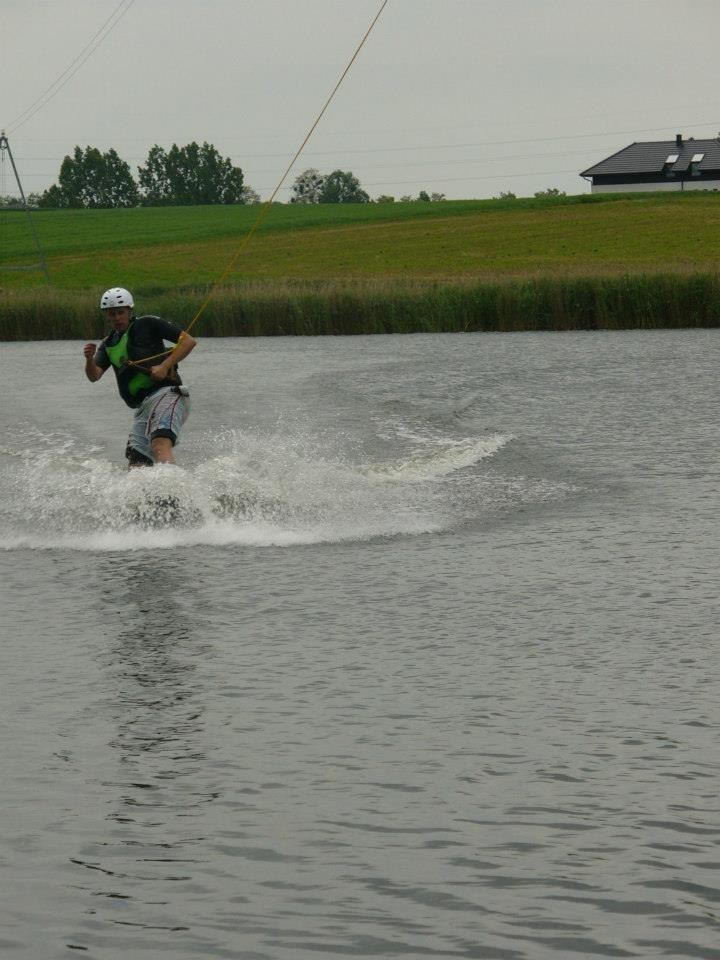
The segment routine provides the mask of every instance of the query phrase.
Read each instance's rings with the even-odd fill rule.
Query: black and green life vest
[[[129,326],[115,346],[105,346],[105,352],[110,362],[116,370],[120,371],[124,369],[128,362],[128,339],[131,327]],[[127,384],[127,389],[131,396],[135,397],[140,391],[148,388],[154,385],[152,377],[147,373],[139,370],[135,375],[130,378]]]
[[[165,386],[176,386],[182,383],[176,365],[165,379],[159,381],[152,378],[149,371],[154,364],[158,364],[170,354],[169,344],[175,345],[184,332],[177,324],[152,315],[133,317],[124,333],[116,332],[105,339],[98,350],[95,361],[104,369],[112,367],[116,377],[119,392],[124,402],[131,408],[138,408],[147,397]]]

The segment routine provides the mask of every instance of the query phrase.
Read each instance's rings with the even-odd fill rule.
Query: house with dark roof
[[[678,133],[675,140],[634,143],[580,173],[581,177],[591,180],[591,193],[680,190],[720,190],[720,137],[712,139],[685,139]]]

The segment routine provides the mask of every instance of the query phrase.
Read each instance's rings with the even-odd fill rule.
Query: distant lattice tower
[[[11,265],[0,262],[0,270],[11,271],[34,270],[40,270],[44,273],[46,280],[50,282],[45,258],[35,226],[24,192],[9,142],[4,130],[0,132],[0,166],[4,166],[5,154],[7,153],[20,197],[20,207],[8,207],[4,209],[23,210],[26,214],[28,224],[38,256],[38,263],[26,265]]]

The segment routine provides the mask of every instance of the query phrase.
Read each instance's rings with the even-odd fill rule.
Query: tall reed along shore
[[[707,274],[667,275],[535,279],[497,282],[400,283],[338,282],[306,287],[280,283],[218,289],[193,330],[198,336],[342,335],[388,333],[506,331],[704,327],[720,325],[720,277]],[[50,289],[11,292],[0,300],[0,340],[94,339],[104,334],[95,295]],[[198,289],[138,298],[138,312],[153,312],[189,325],[206,292]]]
[[[103,332],[97,297],[108,285],[123,285],[133,290],[139,312],[161,314],[187,327],[203,307],[193,332],[199,336],[337,335],[385,333],[647,328],[719,325],[720,313],[720,197],[707,192],[657,194],[348,205],[274,205],[255,234],[244,243],[258,215],[259,207],[187,207],[35,212],[32,219],[48,266],[48,280],[40,270],[19,269],[38,260],[25,214],[0,210],[0,214],[0,340],[94,338]]]

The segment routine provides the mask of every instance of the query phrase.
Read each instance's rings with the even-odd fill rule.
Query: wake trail
[[[217,438],[217,446],[227,452],[184,467],[169,466],[132,470],[82,450],[70,437],[50,437],[45,449],[37,450],[37,436],[25,449],[1,448],[0,468],[5,495],[0,514],[0,549],[68,549],[97,551],[159,549],[202,544],[220,546],[284,546],[422,534],[444,529],[453,522],[453,476],[496,455],[509,440],[503,437],[421,440],[400,458],[355,463],[328,455],[323,448],[301,437],[259,436],[236,430]]]

